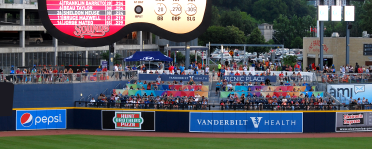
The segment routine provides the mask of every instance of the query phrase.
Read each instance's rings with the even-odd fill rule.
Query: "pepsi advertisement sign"
[[[190,125],[189,132],[197,132],[220,133],[303,133],[303,113],[236,113],[230,112],[226,113],[212,112],[208,113],[204,112],[202,113],[194,112],[190,112]]]
[[[161,77],[161,81],[190,81],[190,79],[193,79],[195,81],[200,81],[205,82],[209,81],[209,75],[173,75],[155,74],[139,74],[139,80],[143,80],[154,81],[160,76]]]
[[[28,130],[47,129],[66,129],[66,124],[67,120],[66,115],[66,110],[64,109],[62,110],[17,110],[16,113],[16,130]]]
[[[269,79],[271,83],[272,82],[276,82],[277,77],[275,76],[224,76],[223,79],[225,79],[230,82],[230,81],[233,82],[265,82],[266,79]]]

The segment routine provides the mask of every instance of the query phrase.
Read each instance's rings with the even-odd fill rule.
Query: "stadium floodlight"
[[[321,21],[328,21],[329,19],[329,15],[328,6],[326,5],[319,5],[318,8],[318,20]]]

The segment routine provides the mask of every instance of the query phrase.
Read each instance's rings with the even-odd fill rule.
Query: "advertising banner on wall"
[[[16,130],[29,130],[48,129],[66,129],[67,118],[66,117],[66,110],[64,109],[62,110],[17,110],[16,113]]]
[[[353,99],[357,99],[359,98],[363,99],[364,96],[367,99],[372,99],[372,94],[370,94],[372,91],[372,84],[352,84],[350,85],[344,84],[340,85],[328,85],[327,88],[327,92],[331,94],[334,97],[343,99],[343,97],[348,98],[343,101],[347,104],[350,102],[349,100],[351,96]],[[338,94],[339,93],[341,94]]]
[[[190,81],[191,77],[194,81],[201,81],[205,82],[209,81],[209,75],[172,75],[154,74],[139,74],[139,80],[144,80],[155,81],[159,76],[161,77],[161,81]]]
[[[226,133],[263,133],[303,133],[303,113],[229,113],[212,112],[208,113],[190,112],[190,132],[207,132]]]
[[[368,131],[372,131],[372,112],[337,112],[336,115],[336,132],[351,132]]]
[[[129,130],[134,131],[132,130],[145,131],[155,131],[155,112],[153,111],[149,112],[145,112],[117,111],[102,111],[102,130]]]
[[[224,76],[223,79],[225,79],[230,82],[230,81],[233,82],[265,82],[266,79],[269,79],[271,83],[272,82],[276,82],[276,76]]]

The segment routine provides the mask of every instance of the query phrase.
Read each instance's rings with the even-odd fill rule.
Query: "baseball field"
[[[368,147],[371,139],[371,133],[367,133],[315,134],[278,134],[274,135],[268,134],[209,134],[187,133],[171,133],[139,132],[118,132],[96,131],[87,131],[79,132],[75,130],[59,130],[54,131],[45,131],[5,132],[0,132],[0,148],[5,149],[34,148],[58,148],[79,149],[83,148],[92,149],[133,148],[143,149],[150,148],[200,148],[219,148],[223,149],[230,148],[257,148],[296,149],[300,148],[305,149],[322,148],[337,149],[364,148]],[[350,137],[342,137],[344,136],[352,136]],[[106,133],[111,133],[111,135]]]

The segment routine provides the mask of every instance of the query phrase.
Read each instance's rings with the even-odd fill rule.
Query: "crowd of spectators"
[[[208,99],[203,96],[198,95],[198,94],[193,97],[192,96],[188,97],[184,96],[185,97],[178,97],[180,96],[175,97],[171,94],[169,95],[165,94],[161,96],[154,96],[151,92],[150,96],[145,94],[141,96],[138,94],[135,96],[129,96],[125,95],[113,93],[110,97],[106,97],[104,94],[100,94],[97,101],[93,97],[90,101],[89,106],[104,106],[111,105],[111,107],[122,108],[146,109],[153,109],[151,108],[160,109],[180,109],[178,108],[187,109],[207,109],[208,103]]]
[[[243,94],[239,97],[237,94],[231,93],[227,99],[220,100],[220,109],[230,109],[235,106],[246,109],[251,110],[262,110],[266,107],[275,110],[298,110],[302,109],[309,110],[317,110],[315,109],[323,110],[327,110],[338,109],[339,104],[336,103],[336,101],[329,98],[328,99],[324,99],[318,94],[316,97],[313,93],[311,97],[306,93],[305,95],[301,94],[300,96],[291,96],[288,92],[287,96],[281,96],[277,97],[274,95],[272,96],[268,95],[265,97],[258,95],[252,95],[248,93],[248,95]]]
[[[191,78],[190,81],[186,82],[183,82],[182,80],[178,82],[179,81],[167,82],[161,81],[161,77],[159,76],[155,82],[150,82],[152,81],[147,82],[147,81],[142,82],[141,80],[136,81],[133,83],[132,83],[129,81],[128,81],[126,90],[127,89],[130,90],[159,90],[159,85],[198,85],[198,86],[203,85],[203,82],[197,83]],[[200,87],[195,87],[195,88],[192,86],[191,89],[186,88],[182,90],[181,88],[177,89],[173,89],[169,88],[165,89],[165,91],[202,91]],[[133,88],[133,86],[131,86],[131,84],[146,85],[146,89],[143,85],[141,88]]]

